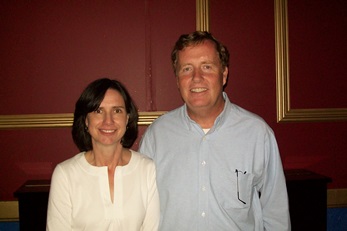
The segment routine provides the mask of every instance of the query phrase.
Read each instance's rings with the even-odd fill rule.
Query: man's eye
[[[204,65],[203,68],[208,70],[212,68],[210,65]]]
[[[184,67],[182,70],[182,72],[187,72],[191,70],[191,67]]]

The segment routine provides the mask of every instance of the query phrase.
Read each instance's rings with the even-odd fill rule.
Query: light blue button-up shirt
[[[225,106],[223,111],[216,120],[213,127],[205,134],[202,128],[195,122],[189,118],[185,105],[170,112],[160,117],[148,127],[141,141],[139,152],[148,155],[155,161],[157,170],[157,183],[160,197],[161,209],[161,219],[160,230],[167,231],[195,231],[213,230],[223,231],[272,230],[276,231],[290,230],[290,224],[287,193],[282,165],[276,141],[272,130],[260,117],[243,109],[229,101],[228,96],[224,92]]]

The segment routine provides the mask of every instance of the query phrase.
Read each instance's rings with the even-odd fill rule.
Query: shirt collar
[[[223,92],[223,97],[225,101],[225,102],[223,110],[216,119],[214,123],[214,125],[210,130],[209,132],[212,132],[218,129],[224,123],[225,119],[226,117],[227,119],[230,110],[228,109],[231,107],[231,103],[226,92]],[[184,119],[186,122],[186,123],[188,130],[190,130],[194,127],[192,126],[199,126],[196,122],[189,117],[187,110],[187,106],[185,103],[183,106],[183,113]]]

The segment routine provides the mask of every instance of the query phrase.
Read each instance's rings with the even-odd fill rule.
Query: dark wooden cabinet
[[[327,226],[327,183],[331,182],[331,178],[317,174],[310,171],[298,169],[294,169],[292,170],[285,170],[285,174],[289,199],[289,203],[292,226],[292,231],[306,231],[310,230],[319,231],[325,231]],[[20,228],[21,231],[45,231],[46,223],[47,208],[50,184],[50,180],[31,180],[24,183],[14,194],[18,199],[19,208]]]
[[[19,213],[19,221],[20,231],[46,231],[46,220],[48,200],[50,184],[50,180],[29,180],[22,185],[13,195],[18,199]]]
[[[307,170],[299,169],[294,169],[292,170],[285,170],[286,181],[289,200],[289,205],[292,227],[292,231],[306,231],[310,230],[319,231],[327,231],[327,184],[331,182],[331,178],[317,174]]]

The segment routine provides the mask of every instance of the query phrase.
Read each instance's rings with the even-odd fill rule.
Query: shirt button
[[[206,216],[205,212],[202,212],[201,216],[204,217]]]
[[[206,165],[206,161],[202,161],[201,163],[203,167],[204,166]]]
[[[202,188],[202,191],[206,191],[206,187],[204,185]]]

